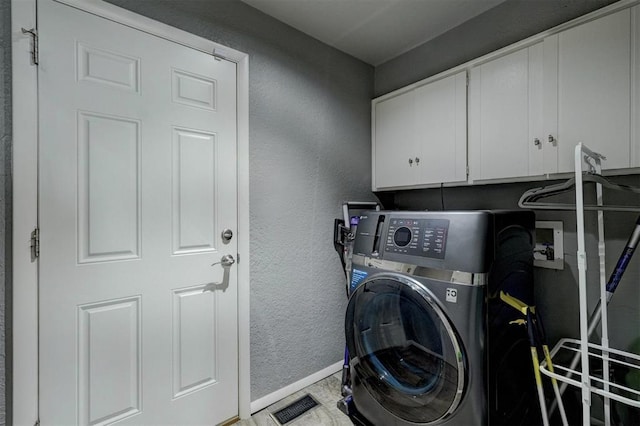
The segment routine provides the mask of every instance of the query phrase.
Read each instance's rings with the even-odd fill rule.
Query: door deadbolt
[[[228,243],[233,237],[233,231],[227,228],[222,231],[221,236],[223,243]]]

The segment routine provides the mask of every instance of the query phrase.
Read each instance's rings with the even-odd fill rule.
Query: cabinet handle
[[[419,157],[416,157],[415,160],[416,165],[419,165],[420,160]]]
[[[413,160],[414,159],[410,158],[408,160],[409,165],[412,166],[413,162]]]
[[[549,134],[548,137],[548,142],[552,144],[555,144],[556,140],[553,135]]]
[[[534,145],[538,147],[541,145],[541,142],[539,138],[535,138],[534,141]]]

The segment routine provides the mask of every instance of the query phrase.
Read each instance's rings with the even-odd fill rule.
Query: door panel
[[[87,419],[89,424],[109,422],[128,417],[140,412],[142,399],[141,367],[141,343],[140,296],[127,299],[104,302],[79,307],[78,346],[78,364],[79,408],[80,418]]]
[[[226,269],[219,264],[222,255],[237,253],[236,238],[224,244],[220,234],[225,227],[237,234],[236,169],[236,65],[49,0],[38,2],[40,45],[39,90],[40,117],[39,166],[39,213],[42,254],[39,261],[40,337],[40,417],[44,424],[216,424],[238,414],[237,328],[237,280],[234,266]]]
[[[175,290],[173,294],[173,355],[173,397],[177,398],[215,383],[218,379],[218,366],[216,362],[215,350],[218,345],[218,337],[216,327],[216,294],[212,292],[206,292],[204,286]]]
[[[216,226],[216,164],[216,135],[189,129],[173,128],[173,154],[172,161],[173,173],[172,204],[173,222],[173,254],[179,254],[212,251],[216,251],[216,239],[214,233]]]
[[[140,121],[118,117],[114,117],[80,111],[78,115],[78,210],[79,229],[78,233],[79,263],[87,263],[108,260],[112,261],[139,258],[140,226],[139,204],[140,194],[140,166],[139,162],[140,142]]]

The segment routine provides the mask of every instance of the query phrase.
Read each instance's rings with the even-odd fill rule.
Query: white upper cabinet
[[[472,68],[470,76],[469,120],[470,181],[534,176],[574,171],[574,150],[577,143],[582,142],[595,151],[607,156],[602,168],[615,169],[634,167],[638,165],[636,145],[631,143],[631,128],[637,119],[632,117],[632,84],[635,73],[632,69],[632,21],[632,12],[637,14],[637,10],[627,9],[588,22],[546,38],[535,44]]]
[[[467,179],[466,171],[467,159],[466,151],[467,121],[466,70],[457,74],[417,87],[396,95],[389,95],[373,101],[373,190],[418,187],[436,183],[463,182]]]
[[[462,72],[422,85],[416,84],[402,91],[373,100],[373,190],[427,187],[442,183],[468,183],[532,178],[539,179],[552,174],[574,172],[574,147],[581,142],[593,150],[606,156],[603,170],[640,168],[640,5],[630,7],[611,5],[615,12],[582,18],[583,23],[530,38],[517,45],[472,61],[458,68]],[[466,131],[466,73],[469,69],[468,106],[468,138]],[[467,148],[469,174],[467,178]]]
[[[470,180],[494,179],[543,174],[543,130],[542,126],[543,84],[543,42],[530,47],[520,50],[473,68],[470,74],[469,99],[469,146]]]
[[[571,172],[574,168],[574,148],[577,143],[582,142],[595,151],[606,155],[607,160],[603,162],[603,168],[610,169],[633,167],[630,135],[632,94],[631,89],[632,76],[631,33],[631,9],[627,9],[589,22],[560,33],[556,36],[558,40],[557,108],[558,112],[557,129],[557,172]],[[555,172],[551,164],[550,172]]]

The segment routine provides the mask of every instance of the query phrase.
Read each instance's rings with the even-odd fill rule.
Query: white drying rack
[[[580,325],[580,339],[561,339],[551,352],[554,373],[544,361],[540,369],[543,374],[581,389],[583,426],[590,425],[591,394],[603,395],[605,425],[610,426],[611,399],[640,409],[640,390],[626,387],[609,381],[611,367],[616,365],[633,370],[640,370],[640,356],[609,347],[607,301],[606,287],[607,283],[605,263],[604,222],[603,210],[612,210],[603,205],[602,194],[602,184],[596,183],[597,210],[598,222],[598,240],[600,271],[600,302],[599,306],[601,319],[601,345],[589,343],[590,331],[588,321],[587,290],[586,274],[587,262],[584,228],[584,205],[583,166],[587,165],[590,173],[601,175],[601,162],[605,157],[592,151],[581,143],[575,148],[575,162],[576,226],[578,245],[577,255],[579,287]],[[603,364],[601,377],[589,373],[589,359],[596,359]],[[579,357],[581,363],[573,362],[568,366],[558,361],[559,355],[568,353],[576,362]]]

